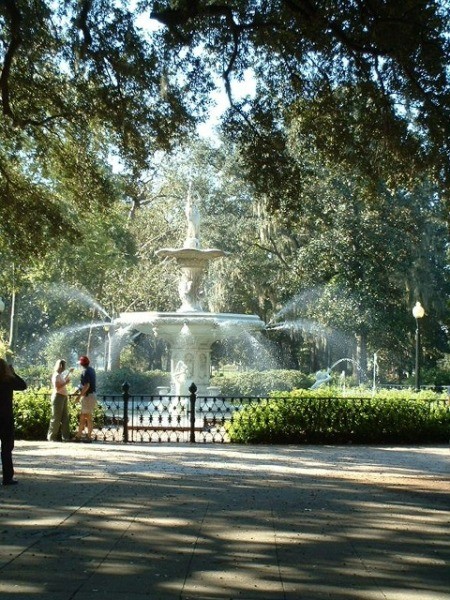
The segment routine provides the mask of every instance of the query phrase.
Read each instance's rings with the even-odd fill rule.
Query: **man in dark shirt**
[[[85,426],[87,429],[87,434],[83,441],[92,442],[93,418],[93,413],[97,403],[96,396],[96,375],[95,371],[90,365],[90,359],[86,356],[81,356],[78,361],[82,369],[80,380],[80,385],[78,386],[79,396],[81,403],[81,409],[78,432],[76,436],[76,441],[81,441]]]

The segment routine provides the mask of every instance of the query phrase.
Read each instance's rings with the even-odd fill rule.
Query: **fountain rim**
[[[183,259],[192,259],[203,260],[208,263],[211,259],[225,257],[230,254],[225,251],[215,248],[204,249],[183,247],[184,248],[163,248],[159,249],[154,253],[158,256],[167,257],[173,257]]]
[[[183,322],[186,321],[208,321],[215,322],[236,321],[253,323],[257,323],[265,327],[265,323],[257,315],[253,315],[238,313],[213,313],[205,311],[185,311],[179,312],[175,311],[171,312],[153,311],[139,311],[135,312],[128,312],[120,313],[118,318],[114,320],[119,323],[122,322],[127,322],[127,324],[140,323],[144,320],[149,323],[166,320]]]

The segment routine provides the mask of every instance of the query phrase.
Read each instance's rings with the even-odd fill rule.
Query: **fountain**
[[[350,362],[356,367],[358,371],[362,372],[361,367],[358,362],[353,359],[349,358],[341,358],[332,365],[328,369],[319,371],[315,373],[316,380],[310,388],[311,389],[317,389],[331,380],[331,373],[332,369],[342,362]],[[343,378],[345,381],[345,370],[343,373]]]
[[[171,354],[170,368],[171,372],[171,381],[170,394],[178,396],[189,394],[189,387],[194,381],[199,396],[215,396],[220,391],[209,387],[211,366],[210,362],[211,346],[216,341],[231,337],[235,337],[244,332],[261,330],[265,324],[259,317],[252,315],[208,312],[203,306],[203,292],[202,283],[210,261],[225,257],[227,253],[219,249],[201,249],[200,240],[200,217],[197,205],[192,199],[190,189],[186,203],[187,234],[182,248],[162,248],[155,253],[160,257],[174,259],[181,272],[178,288],[181,305],[176,312],[145,312],[123,313],[114,322],[115,326],[129,327],[145,334],[154,334],[169,343]],[[161,394],[166,394],[170,390],[162,390]]]

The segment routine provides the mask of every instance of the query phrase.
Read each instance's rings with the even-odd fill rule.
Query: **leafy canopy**
[[[316,147],[337,163],[362,166],[374,182],[381,177],[390,183],[404,185],[419,169],[432,167],[437,181],[449,188],[450,88],[448,62],[450,39],[450,7],[447,3],[418,0],[368,2],[316,0],[195,2],[177,1],[142,2],[142,6],[153,7],[152,17],[166,26],[165,44],[170,50],[181,47],[205,49],[197,58],[206,72],[215,71],[222,75],[234,110],[229,113],[229,133],[243,140],[252,179],[263,169],[270,170],[271,157],[279,155],[278,140],[284,129],[294,126],[298,133],[308,137],[310,146]],[[232,97],[232,78],[241,79],[249,68],[257,80],[255,97],[238,101]]]
[[[431,169],[436,182],[447,192],[449,185],[450,94],[448,62],[450,39],[450,9],[447,2],[419,0],[357,2],[353,0],[221,0],[139,0],[72,0],[66,2],[7,0],[0,5],[0,247],[22,256],[43,252],[62,235],[76,240],[80,229],[77,217],[84,211],[100,213],[116,198],[110,194],[110,160],[112,155],[132,174],[144,170],[157,149],[167,149],[192,130],[195,122],[205,118],[217,77],[222,77],[233,108],[228,115],[228,133],[244,145],[248,178],[257,183],[261,172],[273,170],[280,162],[279,138],[286,131],[304,136],[333,162],[358,165],[375,181],[381,177],[390,185],[408,185],[408,180],[422,168]],[[232,81],[242,79],[250,71],[257,82],[255,96],[237,100],[232,95]],[[268,198],[276,208],[277,194]]]
[[[186,93],[182,86],[161,92],[161,82],[164,75],[164,62],[158,43],[148,41],[137,27],[131,8],[116,2],[58,2],[9,0],[0,4],[0,101],[0,251],[12,250],[16,256],[24,257],[45,252],[62,237],[75,241],[82,228],[79,220],[86,212],[97,215],[108,208],[119,197],[114,193],[110,163],[111,155],[120,158],[125,166],[132,164],[138,170],[146,167],[150,155],[158,148],[169,148],[172,139],[188,131],[191,120],[186,105],[194,103],[193,94]]]

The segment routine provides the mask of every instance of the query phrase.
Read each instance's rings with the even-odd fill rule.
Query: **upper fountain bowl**
[[[198,265],[202,267],[212,260],[226,256],[228,253],[219,249],[203,249],[189,248],[183,247],[185,248],[163,248],[156,251],[155,254],[160,257],[165,258],[175,258],[180,265],[188,267]]]

